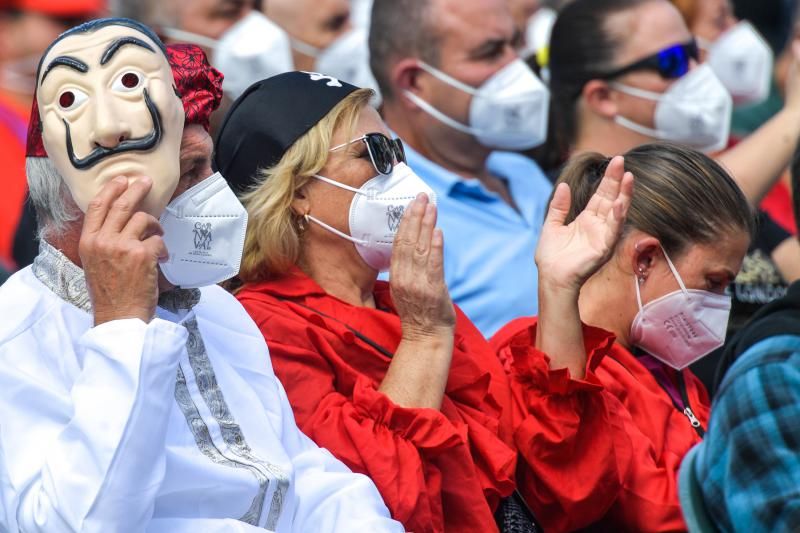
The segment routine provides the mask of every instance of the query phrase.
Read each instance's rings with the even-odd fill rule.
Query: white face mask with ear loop
[[[729,138],[733,104],[731,95],[707,63],[695,68],[676,81],[663,93],[657,93],[615,82],[610,83],[610,87],[629,95],[657,102],[655,112],[655,128],[646,127],[620,115],[613,118],[616,123],[628,129],[652,138],[677,142],[707,152],[718,151],[726,146]]]
[[[349,235],[308,214],[305,215],[305,219],[354,244],[357,251],[367,265],[380,272],[389,269],[394,238],[404,211],[419,193],[427,193],[431,204],[436,204],[436,195],[432,189],[404,163],[396,163],[389,175],[379,174],[365,183],[358,189],[320,175],[314,175],[315,178],[334,186],[355,193],[349,209]]]
[[[642,305],[639,281],[634,274],[634,280],[639,311],[632,322],[629,343],[640,348],[650,355],[676,370],[682,370],[724,344],[731,306],[731,297],[703,290],[687,289],[677,270],[667,254],[662,248],[667,264],[681,288],[646,304]]]
[[[169,255],[168,259],[160,263],[160,269],[168,281],[176,286],[184,288],[197,288],[212,285],[226,280],[238,274],[242,255],[248,218],[247,212],[220,173],[216,173],[188,189],[169,203],[159,219],[164,232],[163,239]]]
[[[165,28],[161,31],[167,37],[196,44],[213,50],[210,62],[225,75],[223,86],[227,95],[234,99],[243,93],[253,83],[278,74],[294,70],[289,37],[284,30],[258,11],[254,10],[235,23],[217,39],[174,28]]]
[[[493,74],[478,88],[472,87],[423,62],[418,62],[421,68],[444,83],[472,96],[469,115],[469,125],[465,125],[448,116],[412,92],[404,91],[405,96],[428,114],[453,129],[474,136],[480,144],[489,148],[508,150],[526,150],[542,144],[546,140],[550,97],[549,90],[522,59],[518,58]]]
[[[770,46],[752,25],[746,21],[741,21],[721,35],[716,41],[710,42],[697,38],[698,44],[708,52],[708,63],[731,94],[736,105],[750,105],[762,102],[768,97],[773,73],[774,55]]]
[[[369,61],[368,34],[366,30],[359,28],[353,28],[340,36],[327,47],[320,49],[296,39],[291,39],[292,48],[310,57],[315,58],[315,71],[350,83],[358,87],[372,89],[376,94],[370,102],[373,107],[379,107],[381,99],[377,82],[374,77],[370,68]]]

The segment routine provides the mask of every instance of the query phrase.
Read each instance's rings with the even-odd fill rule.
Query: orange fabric
[[[685,415],[676,409],[671,400],[652,375],[628,350],[613,341],[613,337],[598,330],[586,327],[584,331],[589,359],[586,381],[602,388],[603,405],[595,405],[595,411],[581,411],[582,419],[600,414],[603,422],[583,427],[583,434],[572,430],[578,422],[568,417],[557,427],[536,427],[525,435],[516,430],[515,443],[523,455],[532,454],[524,465],[535,465],[546,461],[550,472],[541,467],[534,475],[517,479],[524,493],[547,532],[570,531],[593,523],[589,529],[604,531],[681,531],[686,529],[680,509],[677,493],[677,472],[682,459],[689,449],[701,440]],[[501,359],[508,361],[512,374],[512,384],[525,383],[527,387],[515,387],[515,400],[524,405],[515,411],[518,417],[531,402],[541,401],[540,395],[548,389],[543,380],[543,358],[530,348],[535,337],[536,319],[521,319],[508,324],[491,340]],[[686,369],[684,374],[689,404],[705,428],[709,418],[709,399],[701,382]],[[565,476],[558,466],[562,457],[571,454],[586,454],[584,468],[571,467],[580,477],[575,479]],[[667,368],[668,375],[674,380],[677,371]],[[615,480],[612,474],[616,471],[620,477]]]
[[[6,263],[12,266],[12,250],[14,237],[21,214],[27,190],[27,183],[25,171],[25,140],[21,139],[8,120],[0,120],[0,160],[3,166],[0,200],[0,263]],[[0,112],[8,119],[19,122],[23,127],[27,124],[28,110],[23,109],[17,103],[0,93]]]
[[[516,454],[507,444],[511,439],[510,419],[502,408],[511,402],[506,374],[487,343],[462,312],[458,311],[455,345],[445,396],[440,410],[401,407],[377,390],[391,360],[354,334],[346,324],[393,354],[401,338],[400,322],[392,304],[387,282],[378,282],[374,292],[378,309],[352,306],[326,294],[314,281],[297,270],[280,280],[247,285],[236,295],[264,334],[270,350],[272,364],[286,391],[300,428],[319,445],[325,447],[355,471],[368,475],[376,484],[393,516],[413,532],[495,532],[493,513],[502,498],[513,492]]]

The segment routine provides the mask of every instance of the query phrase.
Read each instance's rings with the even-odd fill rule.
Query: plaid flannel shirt
[[[779,532],[800,531],[800,335],[779,335],[759,342],[746,351],[729,370],[713,406],[709,428],[696,462],[696,471],[708,513],[722,531]]]

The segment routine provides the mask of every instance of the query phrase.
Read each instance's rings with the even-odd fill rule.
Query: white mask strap
[[[424,70],[441,81],[458,89],[466,93],[473,95],[477,94],[479,91],[475,88],[462,82],[420,60],[418,64],[422,70]]]
[[[669,139],[666,135],[658,130],[641,125],[621,115],[617,115],[614,119],[616,123],[630,130],[655,139]]]
[[[165,27],[161,28],[161,32],[164,36],[177,41],[189,42],[195,44],[211,49],[215,49],[219,41],[206,36],[172,27]]]
[[[292,49],[310,57],[316,58],[320,55],[323,50],[314,46],[294,38],[290,38],[290,44]]]
[[[643,307],[641,297],[640,289],[639,284],[640,286],[640,281],[638,277],[634,274],[634,277],[636,293],[637,301],[640,313],[643,309]]]
[[[478,132],[474,129],[461,123],[446,115],[442,112],[410,91],[406,90],[404,93],[406,97],[431,116],[446,125],[460,132],[472,135],[478,135]]]
[[[664,95],[661,93],[654,92],[643,89],[630,86],[617,82],[613,82],[609,84],[612,88],[629,95],[653,101],[657,101]]]
[[[322,181],[339,188],[353,192],[353,193],[366,195],[368,194],[360,189],[349,186],[323,176],[314,174],[316,175],[312,176]]]
[[[662,251],[667,262],[669,267],[677,281],[683,293],[687,293],[688,292],[682,280],[682,279],[673,263],[662,246],[661,247]]]
[[[306,221],[311,221],[315,223],[334,234],[344,239],[357,244],[363,245],[367,245],[369,241],[357,239],[340,231],[333,227],[310,215],[305,213],[304,217]]]

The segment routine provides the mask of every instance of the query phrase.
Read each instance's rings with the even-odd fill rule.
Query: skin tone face
[[[697,10],[691,29],[696,36],[708,42],[713,42],[738,22],[734,14],[732,6],[729,0],[704,0],[696,2]]]
[[[60,41],[49,51],[42,64],[37,95],[43,127],[43,141],[49,156],[63,177],[78,207],[85,212],[88,204],[105,183],[117,176],[125,176],[131,181],[141,176],[149,176],[154,184],[143,204],[143,210],[156,217],[160,215],[176,187],[180,173],[178,156],[183,128],[184,113],[180,98],[175,93],[173,77],[167,59],[154,42],[137,30],[123,26],[106,26],[92,33],[70,36]]]
[[[179,27],[183,30],[216,39],[220,38],[222,34],[251,10],[251,3],[245,0],[178,0],[177,9]]]
[[[265,15],[279,25],[294,39],[320,50],[330,46],[334,41],[352,28],[350,17],[350,0],[271,0],[264,3],[264,11]],[[299,70],[312,70],[315,62],[315,57],[298,50],[293,50],[294,66]]]
[[[690,41],[692,37],[679,12],[671,3],[664,1],[652,1],[641,5],[636,8],[613,16],[607,22],[608,26],[616,36],[622,36],[622,44],[619,49],[615,64],[619,66],[624,66],[651,55],[670,46]],[[611,90],[619,114],[639,124],[653,128],[656,102]],[[658,93],[664,93],[675,80],[664,79],[654,70],[639,70],[621,76],[616,81],[626,85]],[[654,139],[642,136],[643,143]]]
[[[516,27],[520,33],[521,39],[524,38],[525,31],[529,20],[540,7],[540,0],[508,0],[509,8]],[[528,43],[520,43],[521,45]]]
[[[632,322],[639,311],[636,298],[634,273],[638,276],[640,268],[645,281],[640,284],[641,298],[644,305],[681,288],[669,267],[656,238],[637,230],[633,230],[618,246],[617,251],[608,264],[592,277],[581,292],[580,305],[581,317],[588,323],[614,332],[621,344],[629,347],[628,339]],[[723,294],[740,269],[745,254],[750,243],[750,235],[740,230],[729,230],[719,235],[712,243],[691,245],[682,253],[670,257],[687,289],[703,290]]]
[[[438,69],[465,84],[477,88],[498,71],[519,57],[515,50],[520,36],[505,0],[483,0],[471,2],[456,0],[442,0],[433,4],[434,12],[430,13],[440,44]],[[439,80],[426,72],[422,71],[418,74],[419,96],[447,115],[464,124],[469,124],[469,110],[472,96]],[[478,142],[470,135],[456,131],[430,117],[428,126],[431,132],[430,138],[458,140],[460,149],[473,149]]]
[[[303,198],[295,204],[295,212],[309,214],[345,233],[350,234],[348,219],[350,206],[355,193],[312,178],[301,192]],[[365,143],[358,141],[330,153],[328,160],[318,174],[354,188],[359,188],[378,174],[371,162]],[[337,146],[372,132],[382,133],[391,139],[391,134],[376,111],[370,107],[363,108],[352,132],[342,127],[335,131],[331,141],[331,146]],[[349,251],[350,264],[357,263],[368,269],[353,245],[323,228],[312,223],[306,225],[305,238],[311,245],[311,241],[325,243],[338,249],[346,246]],[[312,245],[307,249],[319,249]]]
[[[213,174],[211,166],[211,157],[213,150],[213,142],[211,137],[200,124],[187,124],[184,128],[180,150],[180,179],[171,199],[175,198],[190,188],[198,184]]]

